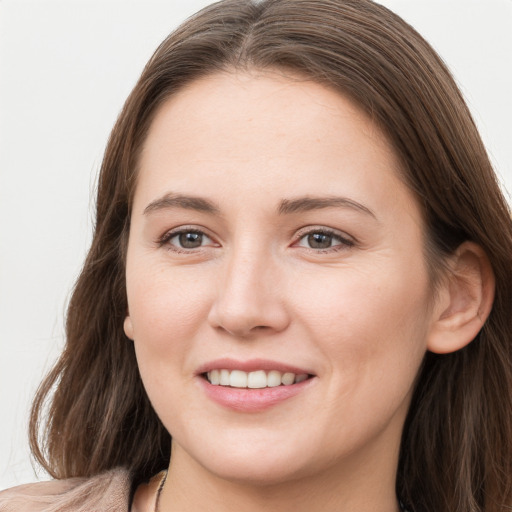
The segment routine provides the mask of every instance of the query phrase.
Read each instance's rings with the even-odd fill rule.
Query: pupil
[[[311,248],[316,248],[323,249],[331,247],[332,240],[332,236],[330,235],[319,233],[315,233],[308,236],[308,242]]]
[[[180,245],[184,248],[196,248],[201,246],[202,242],[202,234],[191,232],[186,233],[180,233],[179,238]]]

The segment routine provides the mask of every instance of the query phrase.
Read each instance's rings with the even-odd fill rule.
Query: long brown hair
[[[465,240],[473,240],[486,250],[498,282],[492,314],[475,340],[462,350],[446,355],[426,354],[403,433],[397,480],[397,493],[414,511],[495,512],[512,508],[512,376],[511,353],[512,323],[512,221],[487,155],[469,111],[447,68],[426,41],[397,15],[369,0],[226,0],[210,6],[191,18],[159,46],[129,97],[112,132],[103,161],[98,188],[96,223],[92,245],[69,305],[66,328],[67,342],[63,355],[41,386],[34,402],[31,421],[31,445],[36,458],[53,477],[88,476],[116,466],[129,467],[136,482],[167,466],[170,454],[170,437],[152,409],[139,376],[133,346],[122,332],[127,307],[124,273],[124,258],[130,223],[131,200],[136,182],[138,156],[156,109],[172,94],[196,78],[221,70],[280,68],[292,70],[349,96],[385,131],[403,163],[403,178],[423,206],[427,234],[426,255],[434,281],[443,259]]]

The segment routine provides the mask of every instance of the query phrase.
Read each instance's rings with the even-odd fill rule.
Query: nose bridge
[[[244,337],[248,336],[257,330],[279,331],[286,327],[288,321],[284,303],[281,296],[279,282],[279,271],[276,259],[265,246],[257,246],[250,242],[246,243],[242,242],[233,246],[231,251],[227,255],[220,275],[216,297],[210,312],[210,321],[213,326],[220,328],[236,336]]]

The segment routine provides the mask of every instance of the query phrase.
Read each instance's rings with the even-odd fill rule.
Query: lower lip
[[[313,381],[314,377],[293,385],[284,385],[257,389],[241,388],[235,388],[218,385],[212,385],[205,379],[200,377],[201,384],[207,396],[215,402],[225,407],[236,411],[245,412],[259,412],[272,407],[286,400],[295,396],[305,390]]]

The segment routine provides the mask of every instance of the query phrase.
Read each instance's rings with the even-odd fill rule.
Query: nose
[[[219,279],[218,288],[208,316],[208,320],[211,326],[238,338],[249,338],[262,333],[270,334],[283,331],[289,324],[289,316],[286,308],[285,291],[279,269],[271,255],[249,250],[244,253],[233,254],[225,263]]]

